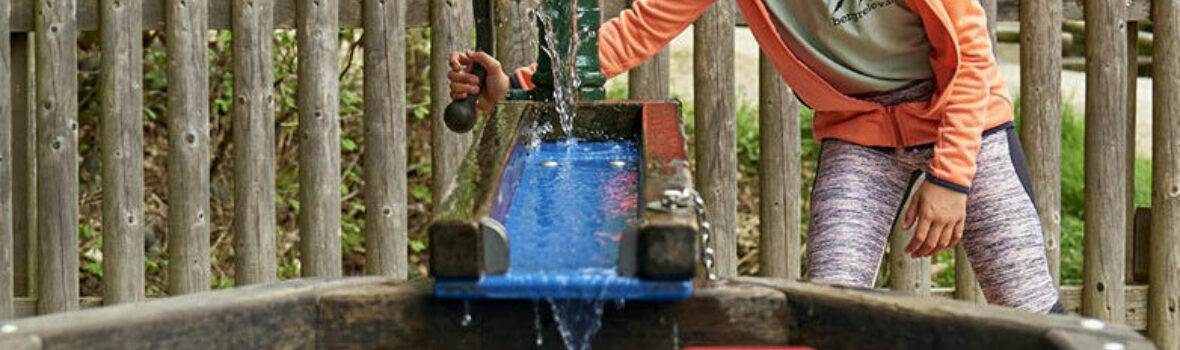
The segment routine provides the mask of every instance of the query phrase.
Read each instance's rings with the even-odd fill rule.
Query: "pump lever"
[[[479,78],[480,94],[469,94],[465,99],[452,101],[444,111],[444,122],[449,129],[458,133],[465,133],[470,131],[474,126],[478,118],[476,103],[486,87],[486,79],[487,72],[485,68],[477,63],[472,63],[472,73]],[[491,53],[494,48],[494,34],[493,17],[491,0],[473,0],[473,8],[476,32],[476,50]]]

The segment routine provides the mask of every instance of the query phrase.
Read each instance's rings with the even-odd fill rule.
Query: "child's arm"
[[[656,54],[673,39],[705,12],[716,0],[639,0],[617,17],[606,22],[599,30],[599,57],[603,73],[609,78],[627,71],[641,64]]]

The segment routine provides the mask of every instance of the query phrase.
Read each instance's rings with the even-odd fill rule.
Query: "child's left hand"
[[[915,258],[927,257],[935,254],[958,243],[962,237],[965,220],[965,211],[967,195],[929,182],[923,182],[914,196],[906,214],[905,229],[911,229],[917,221],[918,227],[905,251]]]

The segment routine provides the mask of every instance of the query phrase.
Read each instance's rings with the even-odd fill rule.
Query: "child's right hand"
[[[476,108],[486,113],[493,112],[496,104],[506,99],[507,93],[510,88],[510,79],[504,72],[499,61],[484,52],[465,51],[467,52],[453,52],[450,57],[451,70],[448,75],[450,82],[451,98],[455,100],[465,99],[469,94],[480,94],[479,100],[476,104]],[[481,95],[480,93],[479,78],[470,71],[473,63],[483,66],[487,72],[485,90]]]

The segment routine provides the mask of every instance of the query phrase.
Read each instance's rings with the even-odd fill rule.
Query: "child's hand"
[[[479,78],[470,72],[472,63],[480,64],[487,71],[485,91],[480,97],[476,104],[476,108],[486,113],[491,113],[498,102],[505,100],[510,86],[509,77],[504,72],[498,60],[483,52],[455,52],[451,54],[450,61],[451,71],[448,76],[451,82],[450,86],[452,99],[457,100],[466,98],[470,94],[480,94]]]
[[[935,254],[958,243],[962,237],[964,226],[967,195],[929,182],[924,182],[915,194],[906,214],[905,229],[913,228],[916,220],[918,227],[905,251],[915,258],[927,257]]]

